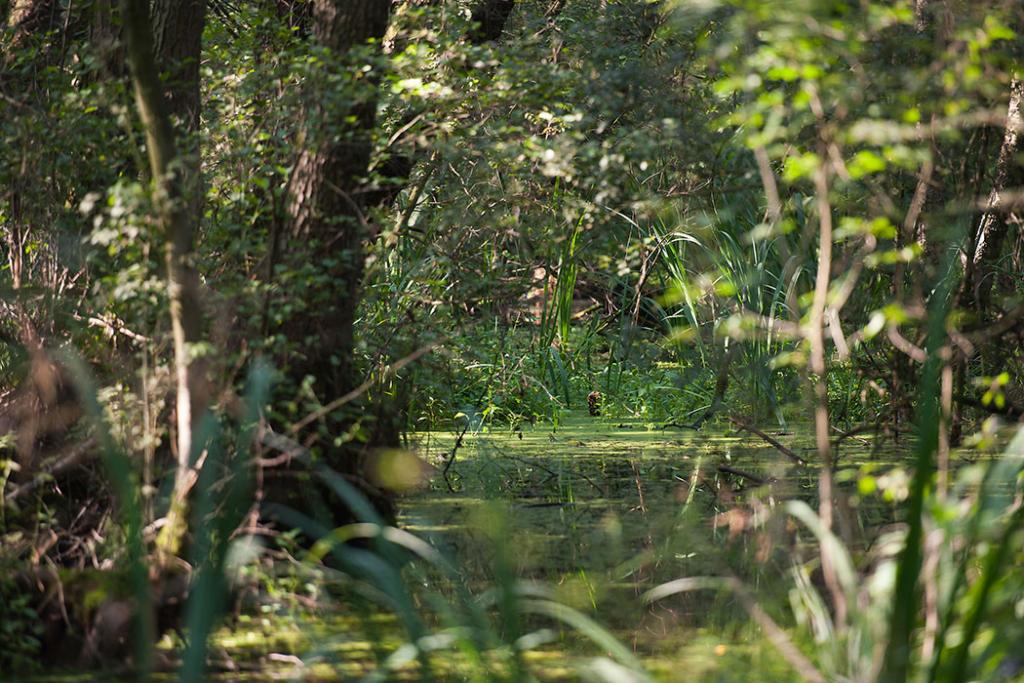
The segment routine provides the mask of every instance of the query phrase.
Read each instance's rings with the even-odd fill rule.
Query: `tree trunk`
[[[1024,179],[1021,166],[1015,158],[1020,148],[1021,135],[1024,130],[1024,118],[1021,110],[1024,82],[1018,77],[1011,82],[1005,129],[995,168],[995,174],[984,211],[978,222],[978,226],[963,257],[963,278],[956,297],[957,305],[972,308],[982,324],[991,318],[991,293],[996,274],[996,262],[1000,255],[1010,224],[1008,208],[1004,204],[1004,196],[1008,188],[1021,184]],[[966,364],[968,359],[957,353],[952,362],[953,386],[952,393],[956,396],[963,395],[967,380]],[[961,402],[953,402],[949,426],[949,439],[952,446],[959,445],[962,436],[963,414]]]
[[[831,278],[833,240],[832,213],[829,197],[828,169],[823,163],[815,174],[819,230],[819,249],[814,292],[805,333],[810,351],[808,367],[812,389],[814,412],[815,439],[819,461],[819,517],[825,530],[832,530],[834,524],[836,492],[833,474],[833,456],[830,435],[830,422],[827,386],[827,371],[824,329],[826,309]],[[836,615],[835,623],[842,625],[846,623],[847,608],[845,595],[840,585],[832,557],[823,550],[821,556],[822,572],[831,595]]]
[[[472,27],[467,37],[472,44],[481,44],[499,39],[504,29],[505,25],[515,5],[515,0],[480,0],[473,9],[471,16]]]
[[[1024,118],[1021,110],[1024,82],[1017,77],[1011,84],[1004,136],[996,163],[995,176],[985,207],[985,213],[981,216],[974,241],[973,255],[965,270],[964,293],[972,303],[980,317],[985,318],[989,313],[993,283],[996,276],[996,264],[1010,226],[1008,210],[1004,205],[1004,196],[1007,190],[1021,185],[1024,180],[1024,174],[1016,156],[1020,149],[1021,136],[1024,131]]]
[[[170,512],[158,544],[161,551],[171,554],[176,553],[185,530],[186,495],[193,478],[190,461],[193,449],[193,427],[199,412],[205,404],[204,387],[201,372],[191,356],[192,346],[199,342],[202,322],[198,298],[198,277],[192,262],[192,245],[195,222],[189,211],[185,188],[195,181],[185,176],[195,169],[179,164],[170,112],[162,88],[156,63],[147,0],[121,0],[122,21],[127,45],[127,56],[131,72],[137,107],[145,132],[153,185],[153,198],[165,242],[165,256],[176,369],[176,397],[178,462]]]
[[[5,50],[5,61],[10,60],[18,49],[22,48],[27,40],[59,26],[59,22],[62,12],[56,0],[14,0],[6,20],[8,27],[13,30],[10,40]]]
[[[206,0],[155,0],[152,4],[152,22],[156,63],[164,74],[163,81],[168,113],[179,120],[185,129],[191,132],[198,131],[200,114],[200,81],[199,74],[202,36],[205,24]]]
[[[361,192],[369,164],[377,101],[376,87],[371,87],[363,98],[352,103],[346,111],[329,113],[326,135],[317,130],[325,115],[316,103],[307,112],[303,135],[305,141],[288,184],[288,209],[291,237],[303,247],[293,254],[296,264],[330,255],[333,262],[325,266],[325,286],[317,291],[307,316],[288,332],[303,351],[305,357],[292,364],[292,376],[313,375],[318,391],[333,398],[347,392],[357,384],[353,364],[353,327],[364,266],[364,240],[367,236],[366,205]],[[351,49],[382,38],[388,24],[390,3],[379,0],[316,0],[313,10],[313,38],[334,53],[335,58],[343,59]],[[311,93],[310,102],[320,102],[317,93]]]

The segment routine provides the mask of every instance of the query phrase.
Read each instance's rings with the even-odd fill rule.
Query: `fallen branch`
[[[683,429],[687,429],[697,431],[699,431],[699,427],[692,424],[684,424],[675,422],[671,422],[664,425],[658,428],[661,432],[670,428]]]
[[[460,433],[457,438],[449,456],[442,470],[442,474],[445,482],[450,492],[455,492],[448,477],[448,472],[455,459],[457,451],[462,444],[463,439],[469,428],[469,422],[467,419],[467,424]]]
[[[149,337],[135,332],[128,328],[122,320],[112,314],[108,315],[110,319],[93,316],[81,316],[77,314],[72,314],[72,318],[80,322],[84,322],[89,326],[101,328],[105,330],[105,334],[110,338],[120,335],[140,343],[147,343],[151,341]]]
[[[872,445],[869,440],[858,435],[861,434],[876,431],[879,427],[873,424],[869,425],[865,424],[854,427],[848,431],[844,431],[834,426],[830,428],[838,435],[833,441],[833,447],[837,447],[843,441],[847,439],[852,439],[857,441],[866,446]]]
[[[789,448],[774,438],[741,419],[729,415],[728,420],[739,428],[758,436],[775,448],[784,455],[800,465],[807,465],[806,461]]]
[[[774,481],[774,478],[765,479],[756,475],[724,465],[718,465],[716,470],[722,473],[735,475],[759,485],[763,485]]]
[[[34,490],[57,475],[80,463],[85,457],[94,454],[94,449],[97,443],[95,437],[90,437],[83,441],[73,445],[62,455],[58,456],[43,466],[42,471],[37,474],[29,481],[15,488],[3,497],[4,503],[13,501],[21,496]]]

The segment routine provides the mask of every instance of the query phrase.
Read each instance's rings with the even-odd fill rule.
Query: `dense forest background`
[[[1021,677],[1024,444],[1012,427],[1023,416],[1024,238],[1021,228],[1024,7],[1016,0],[10,0],[0,3],[0,290],[0,596],[1,670],[26,675],[62,667],[178,670],[186,682],[208,675],[212,632],[247,612],[236,581],[239,564],[281,568],[281,551],[313,575],[269,570],[249,582],[267,613],[328,571],[365,626],[375,621],[369,603],[397,614],[407,633],[368,675],[528,680],[555,670],[529,662],[531,618],[545,614],[605,653],[585,674],[603,680],[645,680],[650,668],[600,616],[533,593],[500,558],[516,545],[495,516],[480,531],[502,550],[483,586],[399,522],[406,496],[467,490],[455,464],[476,434],[505,434],[511,459],[518,440],[582,423],[671,437],[745,433],[801,476],[802,487],[773,489],[784,477],[721,463],[716,473],[746,491],[713,501],[734,532],[758,539],[733,567],[665,582],[645,574],[642,609],[700,590],[725,593],[782,665],[764,680],[1009,680]],[[681,523],[702,480],[699,463],[682,492],[661,502],[677,542],[696,532]],[[661,566],[680,554],[652,523],[635,563]],[[418,561],[447,577],[430,599],[419,594]],[[755,590],[750,571],[780,555],[790,563]],[[436,600],[461,606],[427,618]],[[461,664],[437,671],[447,649]],[[274,539],[262,555],[249,539]]]

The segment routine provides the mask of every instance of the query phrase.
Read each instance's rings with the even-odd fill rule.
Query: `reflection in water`
[[[452,617],[472,602],[494,605],[503,587],[531,581],[532,591],[579,611],[607,629],[656,676],[669,680],[745,681],[753,670],[761,680],[792,680],[792,669],[779,657],[731,594],[707,590],[684,593],[645,606],[641,597],[653,587],[681,577],[736,576],[785,624],[793,564],[815,559],[817,551],[806,533],[779,511],[784,500],[800,497],[816,507],[816,473],[813,466],[800,466],[758,437],[745,432],[652,430],[639,423],[609,423],[581,415],[555,430],[539,427],[521,433],[467,431],[445,480],[438,475],[430,488],[402,500],[399,525],[438,548],[455,569],[447,574],[438,564],[407,557],[399,579],[415,601],[417,616],[430,634],[454,633],[466,623]],[[402,652],[411,635],[386,595],[327,567],[302,561],[303,549],[292,546],[265,565],[274,594],[219,631],[212,650],[219,680],[335,680],[374,673]],[[430,658],[435,678],[465,680],[475,666],[515,679],[508,667],[523,666],[541,679],[578,679],[577,664],[608,655],[579,632],[549,618],[523,613],[515,631],[526,633],[519,665],[509,658],[501,620],[487,660],[474,663],[457,648],[447,647]],[[852,451],[846,444],[837,480],[854,493],[858,463],[884,464],[877,453]],[[854,507],[863,544],[892,517],[890,507]],[[459,434],[423,434],[420,452],[436,464],[449,457]],[[813,460],[813,439],[809,429],[775,437],[792,450]],[[389,680],[419,679],[415,658],[387,674]]]
[[[682,576],[735,575],[759,589],[766,600],[783,600],[795,553],[813,554],[813,549],[794,545],[795,527],[773,513],[780,501],[796,497],[815,503],[816,475],[813,466],[802,467],[756,436],[730,431],[679,432],[651,430],[640,424],[605,424],[583,417],[553,431],[539,427],[518,437],[505,433],[467,434],[450,475],[455,493],[436,488],[404,501],[400,522],[450,554],[473,590],[484,590],[494,582],[494,547],[487,537],[494,514],[503,516],[500,543],[510,549],[517,577],[553,585],[559,599],[593,616],[637,651],[654,658],[675,655],[681,647],[714,633],[738,633],[745,621],[731,598],[710,592],[694,592],[650,606],[641,605],[640,595],[656,585]],[[812,460],[813,439],[809,430],[773,437]],[[452,439],[433,435],[424,448],[431,457],[450,451]],[[847,464],[858,455],[846,450]]]

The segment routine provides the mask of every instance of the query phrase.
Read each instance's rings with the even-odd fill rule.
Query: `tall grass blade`
[[[622,664],[638,674],[644,672],[643,665],[632,652],[609,632],[584,614],[563,604],[554,601],[533,599],[525,599],[520,601],[521,609],[526,612],[541,614],[562,622],[568,625],[606,651]],[[647,676],[643,675],[643,680],[647,680]]]
[[[947,341],[946,324],[953,279],[950,270],[946,269],[946,273],[933,294],[929,308],[929,323],[926,347],[927,357],[921,377],[917,424],[918,438],[916,450],[915,467],[907,509],[908,530],[903,550],[899,553],[888,644],[884,656],[880,680],[886,683],[902,683],[907,680],[910,673],[911,640],[917,617],[919,598],[918,582],[923,560],[924,506],[926,495],[931,485],[935,464],[934,458],[938,447],[940,419],[939,390],[942,361],[940,351]]]
[[[205,679],[208,639],[227,602],[228,586],[225,570],[225,561],[231,534],[241,522],[250,505],[252,486],[252,466],[249,456],[256,428],[269,394],[271,371],[264,363],[257,361],[250,370],[245,401],[246,410],[230,461],[226,460],[219,427],[215,416],[209,411],[205,414],[196,439],[197,448],[204,444],[208,446],[208,455],[198,483],[199,497],[195,512],[194,531],[194,563],[197,573],[186,607],[185,622],[188,634],[188,642],[183,658],[180,677],[183,682],[194,683]],[[217,480],[218,476],[228,476],[222,494]]]

